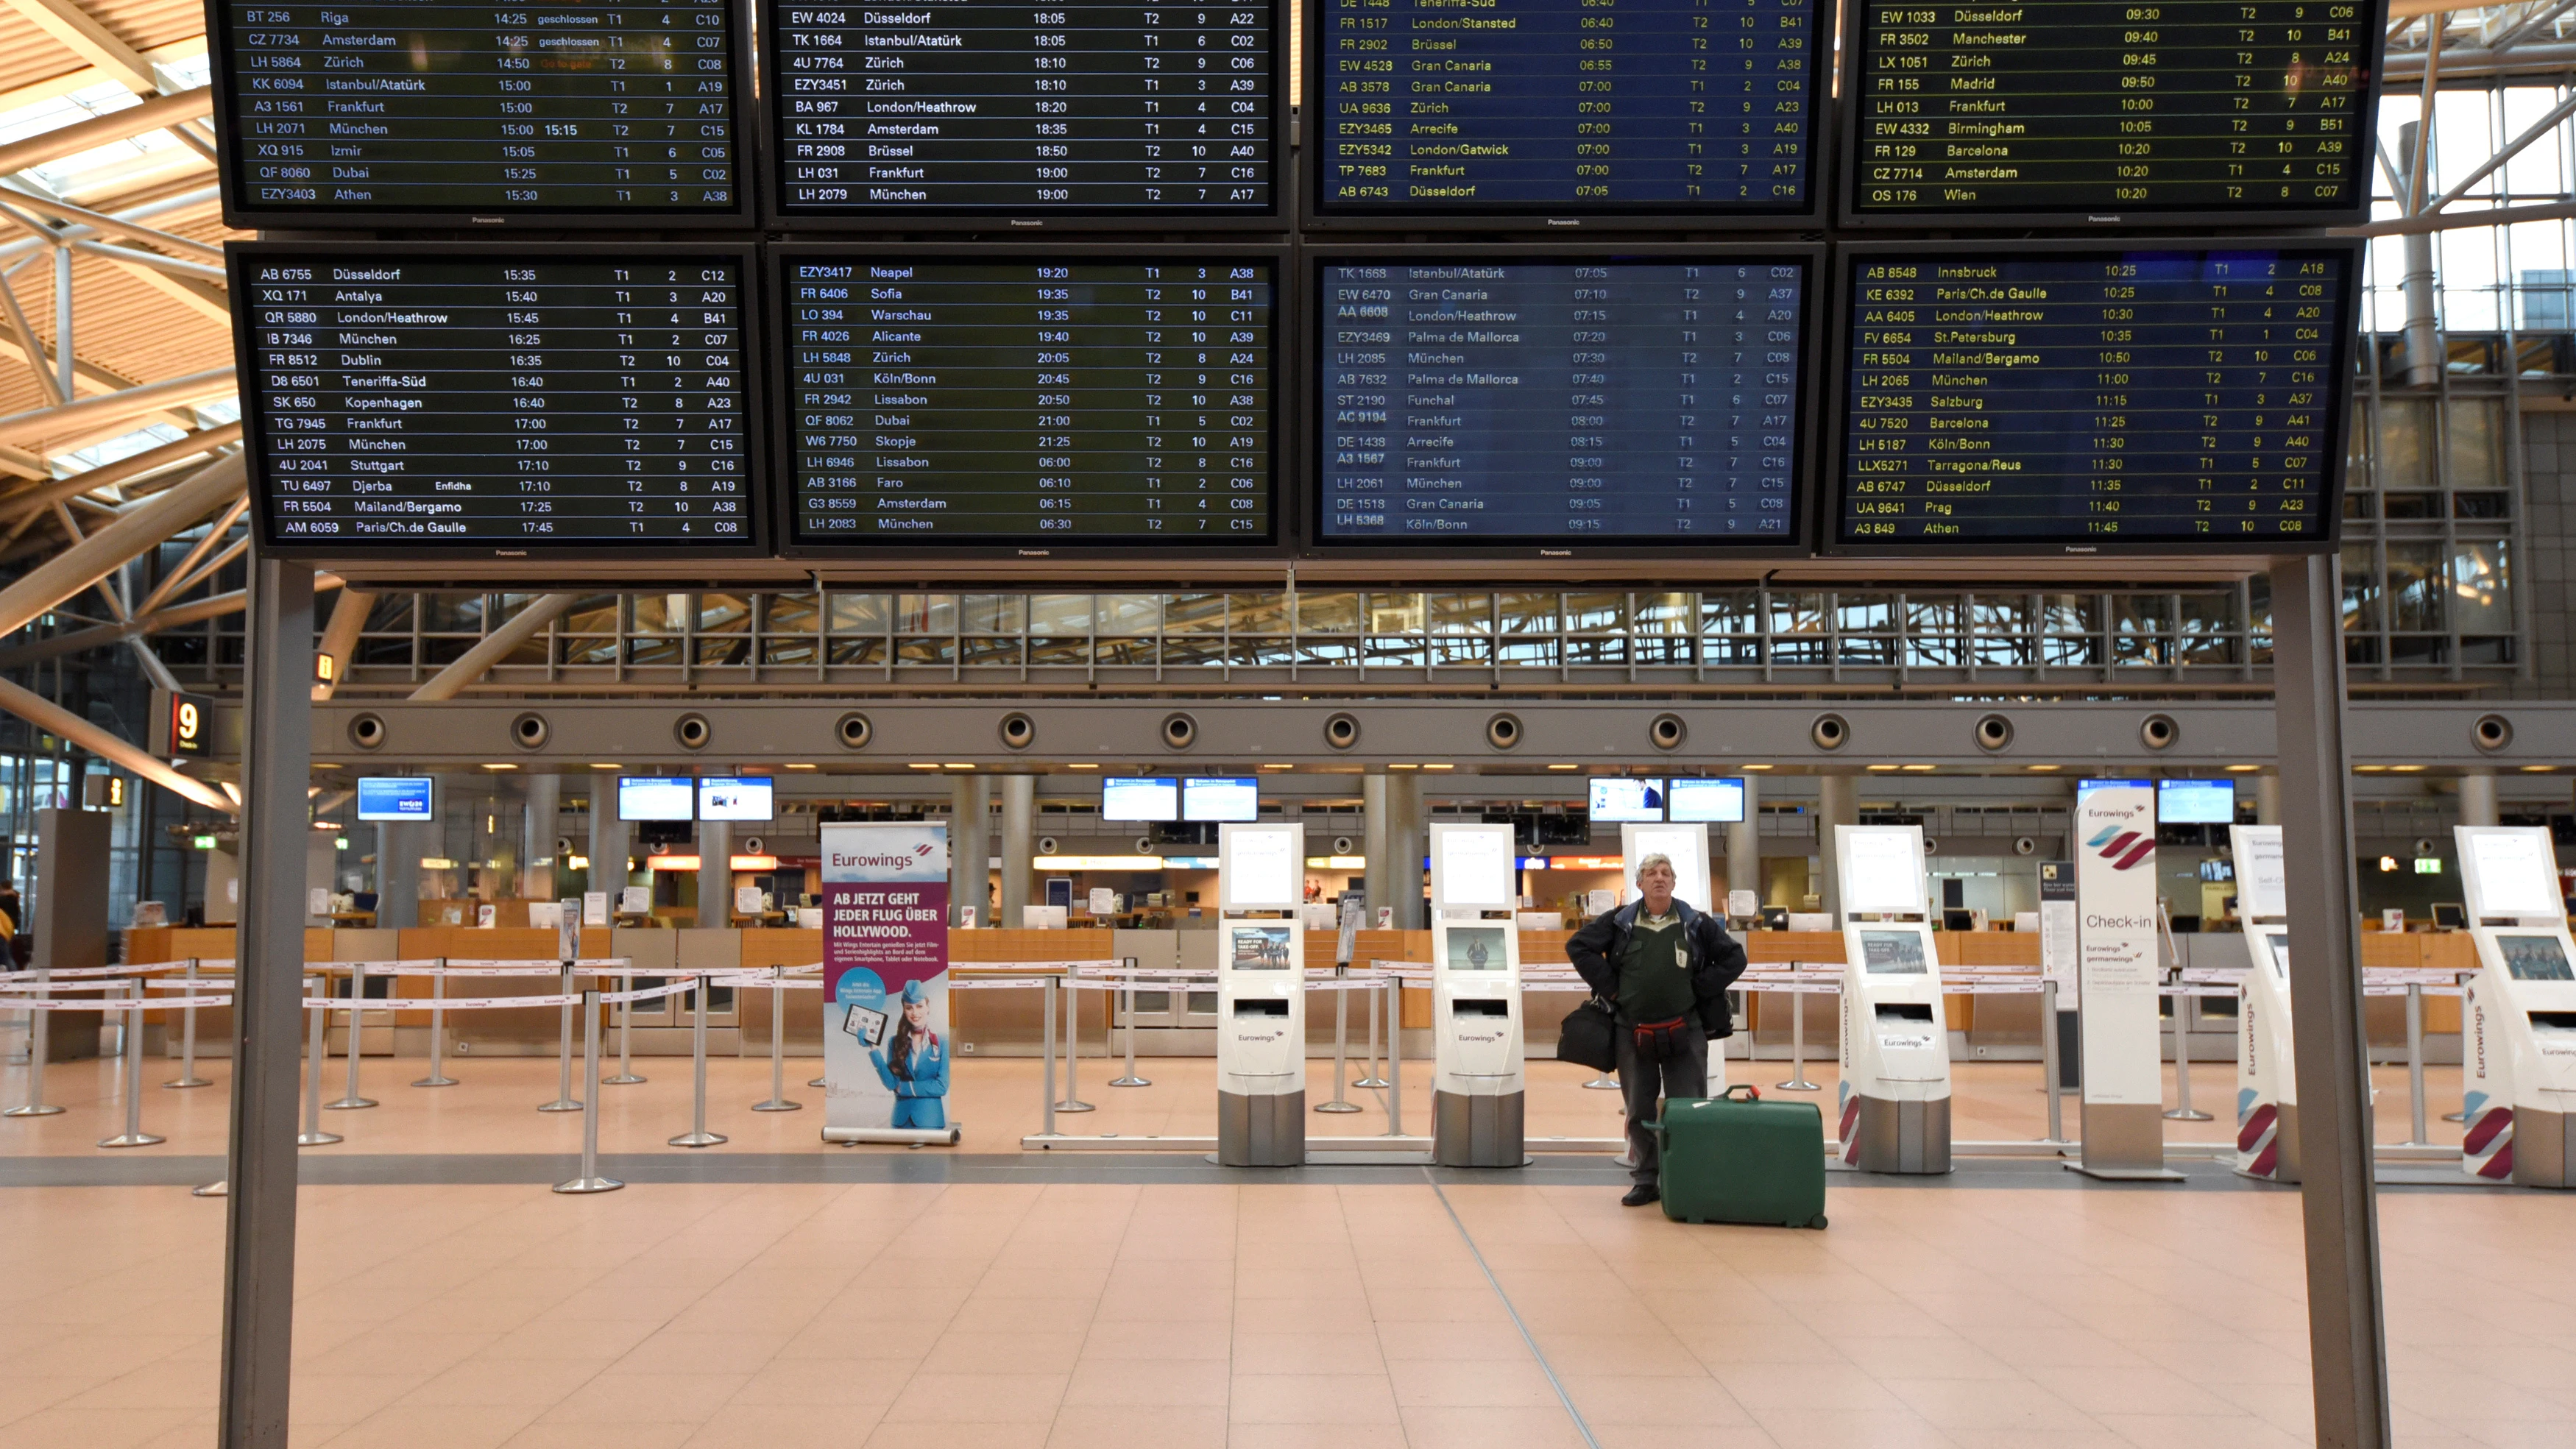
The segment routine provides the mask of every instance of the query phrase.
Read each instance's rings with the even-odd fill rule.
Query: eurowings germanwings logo
[[[2087,848],[2095,850],[2117,870],[2125,871],[2138,865],[2151,855],[2156,843],[2152,834],[2108,826],[2086,841]]]

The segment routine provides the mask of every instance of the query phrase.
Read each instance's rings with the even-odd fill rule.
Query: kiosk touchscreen
[[[1525,1164],[1523,1034],[1518,935],[1513,915],[1519,897],[1512,829],[1508,826],[1434,824],[1430,829],[1435,1070],[1433,1156],[1440,1166],[1515,1167]]]
[[[2301,1181],[2283,848],[2280,826],[2231,826],[2231,850],[2250,969],[2240,985],[2239,1009],[2236,1172],[2285,1185]]]
[[[1951,1170],[1951,1085],[1948,1037],[1934,935],[1929,928],[1921,827],[1835,827],[1845,935],[1839,1135],[1842,1161],[1862,1171],[1931,1175]]]
[[[2576,944],[2570,938],[2554,850],[2546,827],[2460,827],[2454,827],[2467,895],[2466,908],[2480,968],[2464,992],[2464,1172],[2478,1180],[2557,1188],[2576,1186]]]
[[[1297,914],[1302,903],[1305,854],[1303,824],[1220,824],[1219,829],[1218,1009],[1219,1163],[1229,1166],[1297,1166],[1304,1162],[1305,1060],[1303,932]]]

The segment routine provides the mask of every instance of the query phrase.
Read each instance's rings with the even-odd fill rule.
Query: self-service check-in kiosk
[[[1930,925],[1921,827],[1836,826],[1844,920],[1846,963],[1842,995],[1842,1047],[1839,1130],[1843,1162],[1864,1171],[1918,1175],[1951,1171],[1951,1083],[1948,1040],[1937,955]]]
[[[2285,869],[2280,827],[2235,825],[2231,828],[2231,850],[2250,969],[2239,987],[2236,1172],[2247,1176],[2291,1185],[2301,1181],[2294,1046],[2291,1011]]]
[[[1440,1166],[1517,1167],[1525,1163],[1522,1000],[1515,910],[1518,902],[1517,871],[1510,826],[1462,825],[1430,826],[1435,1071],[1433,1157]]]
[[[1305,1160],[1305,1059],[1303,934],[1297,913],[1302,902],[1305,858],[1303,824],[1222,824],[1219,838],[1218,1045],[1219,1097],[1218,1162],[1228,1166],[1296,1166]]]
[[[2479,969],[2463,995],[2464,1169],[2473,1179],[2557,1188],[2576,1186],[2576,945],[2570,939],[2554,849],[2546,827],[2455,827]]]

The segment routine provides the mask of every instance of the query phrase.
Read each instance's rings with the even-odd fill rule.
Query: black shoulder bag
[[[1563,1018],[1556,1053],[1557,1060],[1571,1062],[1597,1071],[1608,1072],[1614,1068],[1616,1059],[1614,1039],[1616,1028],[1612,1013],[1597,995],[1587,999]]]

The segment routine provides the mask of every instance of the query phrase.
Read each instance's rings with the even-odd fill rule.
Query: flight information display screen
[[[958,0],[915,0],[881,7],[819,8],[772,2],[765,37],[776,139],[774,207],[787,218],[868,218],[899,214],[1275,216],[1280,111],[1286,85],[1277,0],[1214,4],[1017,5]]]
[[[392,549],[504,557],[579,549],[662,553],[678,548],[750,551],[760,542],[753,433],[757,431],[749,249],[449,248],[234,244],[232,293],[258,508],[265,545],[306,555]]]
[[[1316,45],[1308,92],[1322,126],[1313,164],[1316,210],[1324,216],[1373,217],[1614,214],[1648,212],[1698,221],[1728,214],[1778,216],[1809,211],[1822,58],[1831,45],[1832,11],[1819,24],[1815,0],[1314,0]]]
[[[2278,551],[2326,544],[2337,514],[2357,258],[2353,243],[2168,250],[2037,243],[1962,251],[1884,246],[1847,251],[1844,422],[1837,507],[1840,543],[1984,548],[2019,545],[2147,551],[2234,545]]]
[[[516,218],[741,222],[749,219],[743,163],[740,17],[729,0],[672,0],[658,4],[589,3],[528,9],[447,3],[256,4],[216,0],[217,93],[226,106],[224,190],[228,214],[310,226],[363,225],[404,215],[494,221]]]
[[[2319,221],[2367,207],[2371,155],[2369,91],[2380,43],[2379,0],[2053,0],[2049,3],[1934,5],[1858,0],[1847,94],[1854,106],[1848,210],[1852,215],[2080,213],[2109,223],[2155,213],[2197,212],[2216,222],[2271,216]]]
[[[1665,543],[1680,537],[1782,546],[1796,539],[1812,252],[1682,258],[1323,260],[1315,298],[1320,540],[1331,544],[1452,540]]]
[[[1272,393],[1276,263],[1271,255],[1102,257],[886,255],[817,248],[777,250],[778,296],[785,318],[796,540],[807,545],[1269,543],[1273,534]]]

